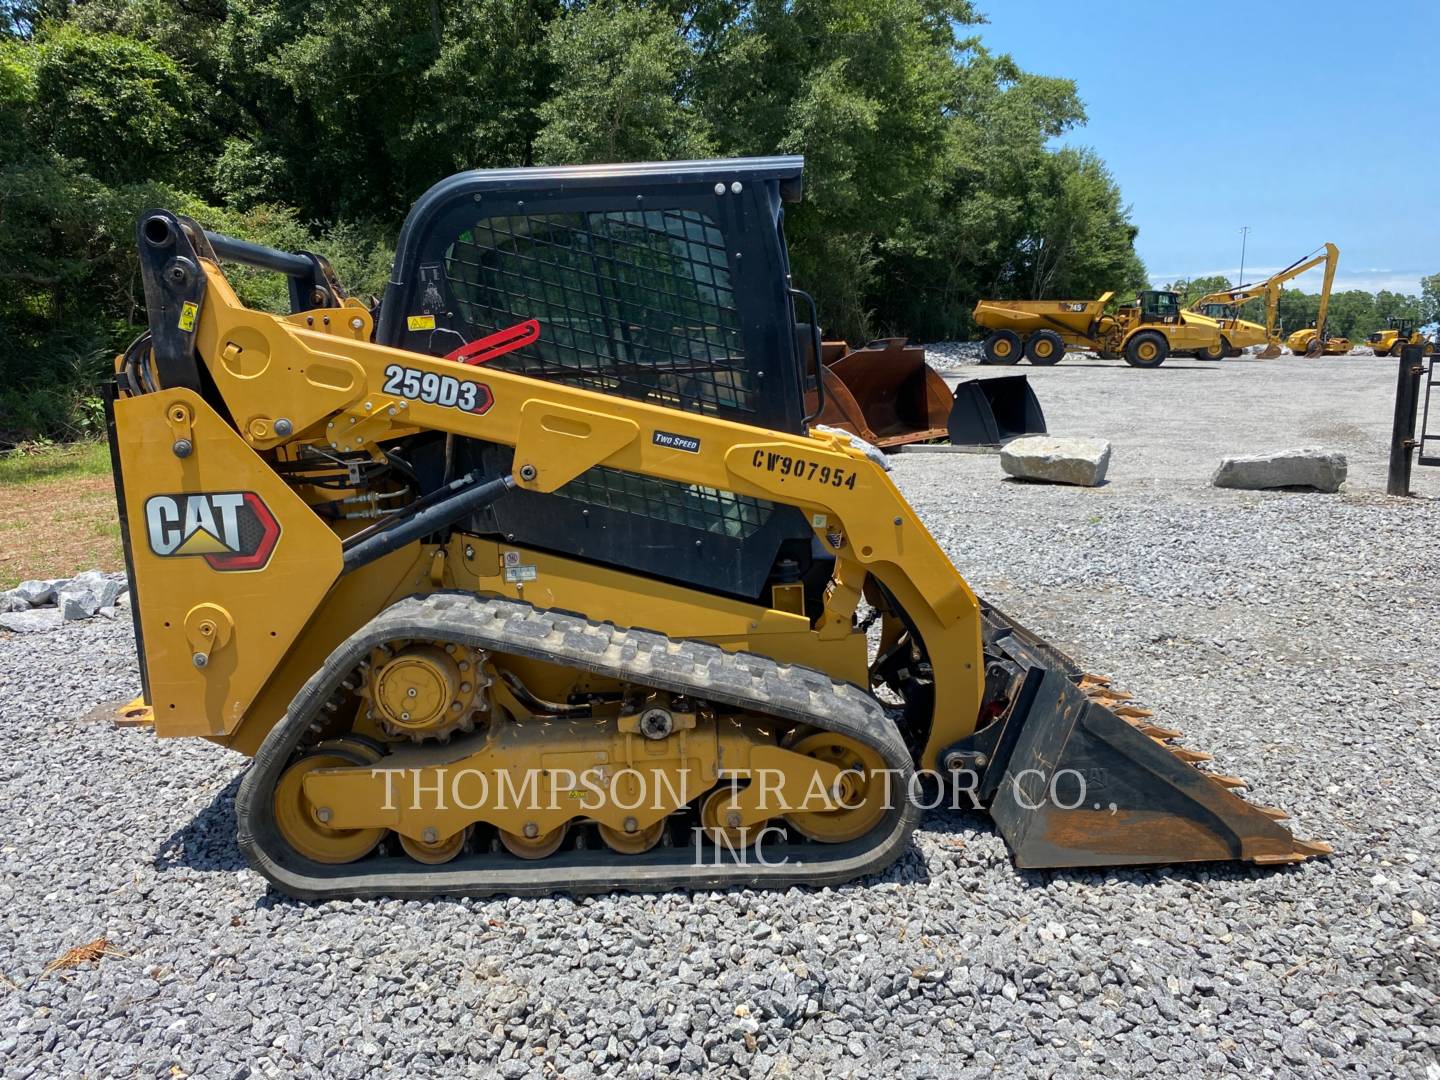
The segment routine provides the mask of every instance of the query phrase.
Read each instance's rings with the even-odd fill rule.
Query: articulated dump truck
[[[1121,305],[1112,313],[1106,310],[1115,293],[1109,292],[1094,300],[981,300],[971,314],[976,324],[992,331],[983,342],[985,364],[1015,364],[1023,357],[1032,364],[1046,366],[1061,362],[1069,349],[1092,350],[1107,358],[1123,357],[1132,367],[1157,368],[1171,355],[1189,355],[1212,360],[1222,359],[1232,349],[1216,320],[1195,312],[1181,310],[1178,294],[1160,289],[1140,292],[1133,303]]]
[[[391,282],[377,311],[348,296],[323,257],[244,244],[160,208],[142,214],[136,234],[150,329],[118,359],[108,418],[142,674],[142,695],[119,715],[164,737],[203,737],[253,757],[237,795],[237,843],[251,867],[296,898],[837,884],[884,869],[903,852],[936,783],[985,805],[1022,867],[1061,867],[1227,860],[1288,864],[1323,853],[1235,794],[1239,780],[1202,770],[1144,710],[976,597],[883,470],[841,434],[807,433],[807,387],[780,223],[783,202],[800,197],[799,158],[467,172],[441,182],[416,203],[400,234]],[[290,313],[249,309],[226,279],[227,262],[287,275]]]

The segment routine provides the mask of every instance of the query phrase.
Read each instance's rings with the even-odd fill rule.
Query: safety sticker
[[[412,315],[407,317],[407,326],[408,330],[413,331],[434,330],[436,327],[436,317],[432,314],[426,314],[422,315]]]
[[[653,435],[653,441],[655,445],[666,448],[679,450],[691,453],[699,453],[702,442],[697,438],[656,430]]]
[[[504,578],[507,583],[522,583],[535,581],[537,577],[537,568],[533,565],[520,565],[516,566],[507,566],[504,570]]]
[[[198,304],[193,301],[185,301],[182,305],[178,323],[179,329],[186,332],[193,332],[198,314]]]

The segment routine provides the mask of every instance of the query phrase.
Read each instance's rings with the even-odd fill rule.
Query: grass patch
[[[117,570],[124,568],[108,449],[103,442],[85,442],[18,450],[0,454],[0,520],[4,525],[4,542],[0,546],[0,589],[11,588],[23,579],[68,577],[87,569]]]
[[[34,447],[23,447],[0,454],[0,487],[18,486],[75,476],[86,477],[109,476],[111,469],[108,446],[99,440],[77,443],[45,445]]]

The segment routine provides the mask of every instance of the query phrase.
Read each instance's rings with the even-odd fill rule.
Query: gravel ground
[[[200,741],[162,741],[88,715],[94,705],[133,693],[138,681],[127,626],[99,621],[0,640],[0,785],[9,822],[0,852],[0,1074],[90,1076],[665,1075],[680,1072],[783,1077],[1121,1074],[1440,1075],[1437,764],[1440,680],[1433,649],[1440,612],[1440,475],[1417,469],[1420,498],[1404,502],[1380,496],[1392,365],[1365,361],[1172,363],[1154,373],[1079,362],[1031,372],[1054,431],[1105,436],[1117,444],[1107,486],[1083,491],[1003,481],[993,456],[903,455],[893,474],[970,580],[1021,618],[1134,691],[1223,769],[1251,779],[1256,801],[1288,808],[1298,834],[1334,842],[1333,859],[1275,871],[1229,868],[1063,873],[1017,873],[982,816],[931,812],[909,853],[883,877],[837,890],[525,900],[297,904],[272,894],[241,864],[231,841],[239,757]],[[1351,454],[1352,484],[1337,496],[1214,490],[1207,477],[1222,454],[1317,442]],[[61,952],[104,934],[119,953],[66,972],[42,973]]]

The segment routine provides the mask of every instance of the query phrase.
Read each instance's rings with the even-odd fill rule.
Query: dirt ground
[[[84,443],[45,449],[32,454],[8,455],[0,461],[0,589],[12,587],[22,579],[63,577],[88,569],[117,570],[124,567],[107,447],[101,443]]]

